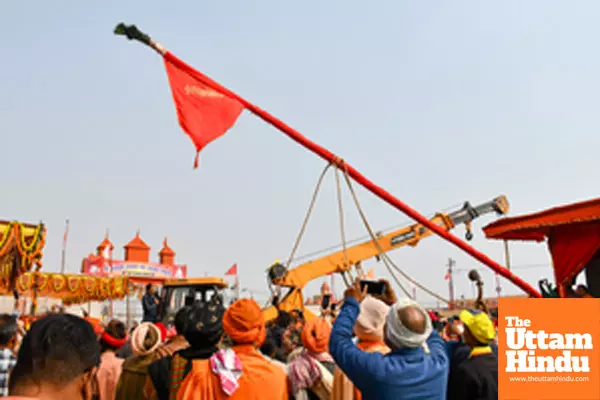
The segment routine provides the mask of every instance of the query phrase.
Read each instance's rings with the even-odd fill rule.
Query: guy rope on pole
[[[325,176],[331,166],[331,163],[325,166],[319,177],[311,198],[311,200],[300,230],[288,259],[286,266],[288,268],[290,267],[293,260],[296,252],[300,244],[306,230],[309,221],[315,206],[322,183]]]
[[[343,207],[341,186],[340,182],[339,173],[339,169],[336,165],[335,171],[336,189],[337,197],[340,228],[344,260],[344,269],[350,280],[353,281],[352,276],[349,269],[350,269],[349,260],[347,250],[347,244],[345,230],[344,215],[344,211]]]
[[[406,295],[411,298],[414,296],[402,285],[392,270],[392,268],[402,275],[403,277],[414,285],[427,293],[433,297],[445,303],[449,304],[449,301],[438,294],[432,291],[415,280],[403,271],[396,265],[388,254],[384,252],[373,230],[368,221],[360,203],[351,181],[345,170],[344,171],[344,176],[348,187],[363,224],[368,232],[371,239],[378,251],[378,256],[383,262],[392,277]]]
[[[130,40],[137,40],[151,47],[166,59],[178,63],[179,67],[185,68],[188,73],[193,73],[195,79],[201,80],[203,85],[223,96],[242,105],[246,109],[276,128],[296,142],[330,163],[340,158],[325,148],[313,142],[279,119],[240,96],[198,71],[179,60],[147,35],[143,33],[134,25],[128,26],[122,23],[114,29],[114,34],[126,36]],[[357,170],[347,163],[344,163],[349,176],[366,189],[384,201],[447,241],[451,243],[515,284],[532,297],[542,297],[537,290],[507,269],[470,245],[434,223],[402,201],[368,179]]]

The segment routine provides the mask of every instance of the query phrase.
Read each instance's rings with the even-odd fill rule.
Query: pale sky
[[[180,1],[35,2],[1,0],[0,5],[0,131],[2,147],[0,218],[47,223],[48,237],[44,260],[45,271],[59,270],[64,220],[72,221],[67,250],[67,271],[75,273],[109,228],[117,258],[138,229],[156,256],[166,235],[179,263],[188,264],[190,275],[221,275],[237,261],[243,286],[266,293],[264,269],[276,259],[285,259],[290,252],[324,162],[246,111],[231,131],[203,151],[199,170],[193,170],[194,147],[178,126],[162,60],[149,49],[111,34],[117,22],[135,23],[182,59],[300,130],[307,136],[341,156],[368,177],[424,214],[448,209],[468,200],[475,204],[506,193],[514,215],[598,196],[599,98],[600,55],[598,49],[600,3],[593,1],[424,2],[420,1]],[[404,248],[391,253],[392,258],[414,278],[447,297],[445,265],[449,256],[457,260],[456,295],[470,297],[474,293],[465,275],[470,268],[483,266],[439,238],[429,238],[415,248]],[[334,180],[327,179],[299,255],[340,243]],[[552,275],[545,244],[512,244],[512,263],[530,284]],[[407,222],[406,217],[361,189],[359,196],[373,227],[381,229]],[[503,243],[485,240],[480,229],[494,217],[476,220],[474,246],[503,263]],[[366,233],[347,195],[345,201],[347,238],[361,237]],[[492,273],[484,272],[487,296],[495,294]],[[518,293],[517,289],[503,280],[503,293]],[[371,261],[378,275],[386,276],[384,266]],[[432,305],[431,297],[419,292],[419,300]],[[321,279],[308,287],[313,294],[321,283]]]

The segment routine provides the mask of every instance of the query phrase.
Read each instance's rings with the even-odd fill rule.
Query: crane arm
[[[300,265],[289,270],[282,276],[272,279],[273,285],[301,289],[309,282],[317,278],[333,273],[339,273],[349,270],[351,266],[379,255],[379,246],[384,253],[406,245],[415,246],[424,238],[431,236],[433,232],[420,224],[415,224],[384,235],[379,235],[377,239],[378,246],[370,240],[350,247],[346,249],[348,263],[343,250]],[[508,210],[508,203],[506,197],[501,196],[490,201],[474,207],[467,203],[460,209],[448,214],[438,213],[430,221],[447,230],[452,230],[456,225],[463,224],[467,225],[467,237],[470,233],[470,223],[479,216],[494,212],[498,214],[505,214]]]

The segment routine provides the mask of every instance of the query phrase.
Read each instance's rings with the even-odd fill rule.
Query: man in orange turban
[[[252,345],[255,347],[260,347],[266,338],[266,329],[262,311],[256,301],[249,299],[241,299],[232,304],[226,311],[223,320],[223,327],[225,332],[234,343],[240,345]]]
[[[287,378],[283,370],[266,359],[258,350],[266,338],[266,331],[261,308],[254,300],[246,299],[241,299],[232,304],[225,312],[222,319],[223,329],[232,342],[232,348],[222,349],[211,356],[209,360],[194,361],[192,368],[186,379],[182,383],[177,396],[177,400],[210,400],[214,399],[245,400],[288,400]]]
[[[331,325],[324,319],[318,317],[307,322],[304,327],[301,334],[302,343],[304,351],[292,361],[289,366],[289,377],[292,394],[296,400],[311,398],[318,398],[322,400],[329,400],[331,393],[333,382],[333,375],[335,364],[332,358],[328,352],[328,344],[331,332]]]

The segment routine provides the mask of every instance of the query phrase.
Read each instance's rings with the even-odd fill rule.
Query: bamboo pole
[[[278,129],[288,137],[328,162],[336,164],[339,168],[343,168],[351,178],[373,194],[444,239],[459,248],[507,279],[527,293],[532,297],[541,297],[540,293],[526,282],[498,263],[441,227],[435,224],[412,208],[385,190],[368,179],[357,170],[342,159],[323,147],[313,142],[279,119],[216,82],[198,71],[199,75],[203,77],[203,83],[214,90],[238,101],[248,110],[257,116]],[[114,34],[126,36],[130,40],[136,40],[149,46],[161,55],[165,55],[167,51],[164,47],[139,30],[135,25],[127,25],[120,23],[114,30]]]

